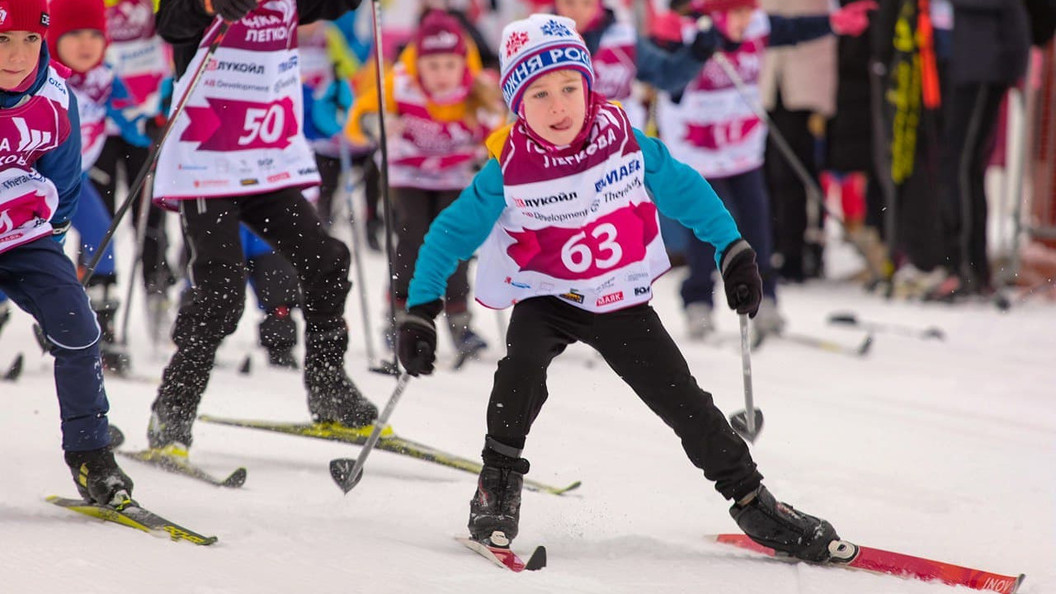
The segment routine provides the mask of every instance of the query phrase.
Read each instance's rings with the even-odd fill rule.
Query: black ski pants
[[[991,275],[987,252],[987,223],[988,211],[984,179],[998,121],[1000,105],[1008,89],[1008,85],[973,83],[952,86],[951,92],[947,94],[947,120],[943,170],[946,177],[942,186],[943,194],[942,225],[946,259],[949,270],[958,275],[975,290],[990,286]]]
[[[270,193],[238,197],[182,201],[180,207],[185,241],[190,253],[191,298],[182,305],[174,325],[173,336],[177,349],[165,370],[154,407],[177,409],[191,420],[208,382],[217,349],[224,338],[234,332],[243,313],[245,298],[246,270],[239,230],[240,220],[269,243],[297,272],[303,295],[303,312],[308,329],[344,328],[344,305],[351,284],[348,278],[350,253],[343,243],[327,234],[313,208],[295,187]]]
[[[440,212],[454,202],[460,194],[460,190],[430,190],[406,187],[393,188],[394,197],[396,245],[394,267],[394,286],[398,307],[402,308],[406,301],[418,254],[430,225]],[[452,314],[466,311],[469,292],[468,271],[468,262],[462,261],[448,280],[445,298],[445,311]]]
[[[536,297],[514,305],[507,334],[507,355],[499,362],[487,411],[488,436],[515,449],[523,448],[526,437],[548,396],[546,381],[548,365],[570,345],[580,340],[598,351],[610,367],[630,386],[643,402],[677,434],[690,461],[715,483],[716,488],[726,499],[740,499],[759,486],[762,479],[744,441],[733,431],[724,415],[715,405],[711,395],[698,386],[684,358],[651,306],[643,304],[604,314],[589,313],[556,297]]]
[[[132,185],[149,158],[150,149],[129,144],[121,136],[111,136],[106,139],[102,152],[93,167],[106,175],[105,181],[97,181],[93,178],[93,184],[112,215],[118,207],[115,203],[118,181],[119,171],[123,171],[126,184]],[[165,213],[161,208],[151,204],[148,211],[143,251],[140,257],[144,286],[148,292],[165,292],[176,280],[167,260],[168,241],[165,226]],[[138,228],[142,201],[138,196],[133,204],[130,215],[133,226]]]

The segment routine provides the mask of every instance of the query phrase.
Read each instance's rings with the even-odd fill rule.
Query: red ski
[[[1016,578],[909,555],[856,545],[842,540],[829,545],[831,550],[835,545],[834,558],[828,565],[840,566],[926,581],[939,581],[950,586],[964,586],[969,588],[1010,594],[1015,593],[1026,577],[1022,573]],[[776,558],[797,561],[793,558],[778,554],[774,550],[756,543],[744,534],[720,534],[713,537],[717,542],[732,545]]]
[[[536,547],[528,561],[524,562],[521,558],[508,547],[491,546],[470,538],[456,537],[457,541],[499,566],[514,572],[533,571],[544,568],[546,564],[546,552],[544,547],[540,546]]]

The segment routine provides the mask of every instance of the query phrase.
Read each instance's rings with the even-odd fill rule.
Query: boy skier
[[[658,228],[658,208],[716,247],[730,308],[754,317],[762,297],[754,250],[740,237],[733,220],[709,185],[693,169],[671,158],[663,144],[632,128],[625,111],[593,91],[594,75],[589,52],[568,18],[538,14],[505,27],[500,48],[502,92],[517,121],[488,139],[491,158],[456,202],[437,217],[425,239],[398,328],[398,356],[410,375],[429,374],[434,369],[436,334],[433,318],[441,311],[446,277],[481,245],[476,298],[493,309],[514,305],[506,339],[508,352],[498,365],[487,413],[488,432],[482,454],[484,465],[470,508],[469,530],[473,538],[493,546],[507,546],[518,532],[521,487],[530,464],[521,455],[531,425],[547,398],[546,372],[550,362],[570,344],[580,340],[593,347],[655,413],[678,434],[689,457],[724,497],[734,502],[730,512],[742,530],[758,542],[806,560],[825,561],[837,534],[829,523],[777,502],[764,486],[747,448],[707,393],[699,388],[679,350],[650,306],[651,282],[670,267]]]
[[[76,100],[51,62],[44,38],[50,21],[46,0],[24,0],[0,4],[0,211],[0,288],[20,307],[35,317],[50,342],[62,424],[62,446],[79,492],[85,500],[104,505],[131,496],[133,482],[117,465],[110,447],[107,414],[109,407],[103,384],[99,345],[100,331],[85,292],[79,283],[73,263],[63,253],[62,244],[81,189],[81,144]]]

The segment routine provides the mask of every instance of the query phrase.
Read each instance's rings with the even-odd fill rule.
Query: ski
[[[903,324],[888,323],[866,320],[859,318],[852,312],[839,312],[829,315],[828,322],[833,325],[837,325],[864,330],[871,333],[888,333],[926,340],[933,339],[941,341],[945,340],[945,334],[943,330],[935,326],[920,328]]]
[[[864,357],[869,353],[873,342],[872,334],[866,336],[864,340],[857,346],[850,346],[837,342],[813,336],[786,332],[767,334],[765,340],[774,339],[782,340],[800,345],[825,351],[859,358]]]
[[[856,545],[845,541],[835,541],[829,546],[834,560],[821,565],[850,568],[923,581],[938,581],[951,586],[962,586],[977,590],[984,590],[1009,594],[1015,593],[1026,577],[1022,574],[1016,577],[1002,575],[900,553]],[[712,537],[717,542],[734,546],[778,559],[795,562],[800,561],[754,542],[744,534],[720,534]]]
[[[346,443],[354,445],[365,445],[374,427],[350,428],[334,423],[289,423],[223,418],[200,414],[199,420],[210,423],[275,432],[285,434]],[[386,427],[375,448],[479,475],[482,468],[480,463],[445,452],[420,443],[401,438],[394,433],[391,427]],[[530,490],[558,495],[562,495],[581,486],[580,480],[563,487],[558,487],[526,479],[523,486]],[[348,460],[347,468],[351,469],[355,460]]]
[[[133,528],[159,536],[166,536],[175,541],[182,540],[198,545],[210,545],[218,541],[217,536],[204,536],[166,519],[142,507],[132,499],[126,498],[122,503],[113,506],[88,503],[81,499],[70,499],[52,495],[46,498],[48,502],[69,510],[106,521]]]
[[[134,452],[116,451],[121,455],[162,469],[169,472],[186,476],[216,486],[231,488],[237,488],[242,486],[246,480],[247,472],[244,467],[240,467],[225,478],[219,478],[214,476],[192,463],[188,461],[186,457],[168,454],[160,449],[148,449]]]
[[[523,561],[511,548],[494,546],[487,543],[464,537],[456,537],[456,540],[498,566],[514,572],[535,571],[544,568],[546,564],[546,549],[542,546],[537,546],[527,562]]]
[[[4,381],[14,382],[18,380],[22,372],[24,364],[24,357],[22,353],[19,353],[4,373],[0,378]]]

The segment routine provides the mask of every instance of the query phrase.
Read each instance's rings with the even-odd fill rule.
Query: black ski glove
[[[698,18],[697,25],[698,32],[690,46],[691,53],[696,60],[702,63],[706,63],[716,51],[734,52],[740,48],[741,43],[735,42],[727,38],[714,26],[710,17],[705,16]]]
[[[736,310],[738,314],[747,314],[754,319],[762,299],[762,281],[756,261],[756,253],[745,240],[739,239],[731,244],[722,256],[720,269],[724,284],[724,288],[730,308]]]
[[[443,303],[439,299],[428,303],[411,307],[407,311],[398,313],[397,318],[397,352],[400,362],[411,376],[430,375],[434,370],[437,336],[434,319],[443,309]]]
[[[228,22],[236,22],[240,20],[257,7],[259,0],[202,0],[207,13],[212,9],[211,14],[217,14],[224,20]]]

